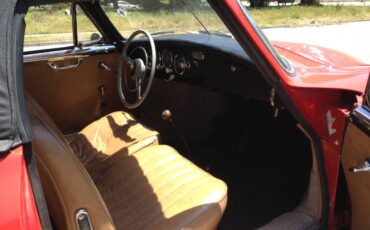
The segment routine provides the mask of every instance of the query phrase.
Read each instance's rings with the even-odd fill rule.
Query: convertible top
[[[65,2],[94,2],[94,0],[4,0],[0,2],[0,92],[0,156],[7,153],[11,149],[22,144],[30,143],[32,138],[32,133],[26,107],[23,83],[23,42],[25,30],[25,25],[24,18],[29,6],[51,4]]]
[[[0,1],[0,88],[0,154],[6,153],[12,148],[23,143],[29,142],[31,138],[31,133],[25,124],[29,124],[24,104],[23,75],[23,41],[25,24],[24,26],[24,13],[27,9],[24,1],[10,0],[5,1]]]
[[[57,3],[72,2],[88,2],[88,1],[92,2],[95,0],[27,0],[27,4],[30,6],[44,5]]]

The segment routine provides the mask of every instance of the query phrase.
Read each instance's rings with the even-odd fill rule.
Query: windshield
[[[115,1],[108,2],[101,0],[101,4],[107,15],[123,37],[129,37],[133,31],[144,28],[154,36],[169,34],[194,33],[207,33],[233,37],[229,31],[216,13],[206,0],[143,0]],[[248,19],[266,46],[278,61],[283,68],[290,74],[294,73],[293,67],[290,64],[284,57],[280,56],[254,21],[245,6],[239,1],[240,6],[242,7]]]
[[[144,28],[153,35],[173,33],[192,33],[207,32],[223,34],[229,34],[229,32],[218,16],[209,4],[204,0],[143,0],[117,1],[117,3],[109,3],[101,0],[101,4],[105,12],[112,22],[122,35],[123,37],[127,37],[134,31],[140,28]]]

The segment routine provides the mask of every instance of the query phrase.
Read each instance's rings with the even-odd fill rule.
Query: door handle
[[[350,171],[355,173],[362,172],[370,172],[370,164],[368,159],[367,161],[366,161],[360,166],[354,168],[350,168]]]
[[[82,58],[77,58],[77,63],[73,64],[71,64],[63,66],[58,66],[56,62],[52,61],[48,62],[49,67],[55,70],[63,70],[77,68],[79,67],[82,61]]]

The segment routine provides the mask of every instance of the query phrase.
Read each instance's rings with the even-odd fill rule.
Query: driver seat
[[[184,158],[172,148],[168,146],[155,144],[154,132],[146,131],[134,132],[136,138],[127,139],[128,133],[122,134],[117,127],[125,126],[118,120],[125,116],[131,116],[121,112],[117,112],[102,118],[88,126],[69,144],[51,119],[34,100],[28,98],[27,103],[34,136],[32,144],[37,161],[40,176],[52,224],[55,229],[78,229],[77,213],[81,210],[85,211],[92,229],[215,229],[222,216],[226,206],[227,198],[227,188],[224,182],[212,176]],[[143,144],[131,139],[150,140]],[[129,143],[123,146],[122,142]]]

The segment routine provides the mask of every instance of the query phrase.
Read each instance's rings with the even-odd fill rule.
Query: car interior
[[[142,37],[132,40],[125,51],[130,60],[125,62],[121,49],[109,42],[100,42],[81,47],[50,49],[24,52],[24,85],[27,96],[27,105],[33,132],[33,151],[36,156],[39,173],[52,226],[56,229],[80,229],[85,225],[100,229],[318,229],[322,213],[322,191],[317,162],[311,139],[284,105],[234,37],[200,34],[153,36],[154,52],[149,39]],[[153,71],[153,82],[144,81],[149,87],[147,96],[142,98],[132,91],[127,80],[136,81],[128,77],[122,85],[118,85],[117,75],[129,75],[129,71],[135,72],[141,64],[134,61],[140,58],[146,67]],[[144,99],[137,108],[129,109],[122,102],[121,89],[127,103],[134,103],[137,98]]]

